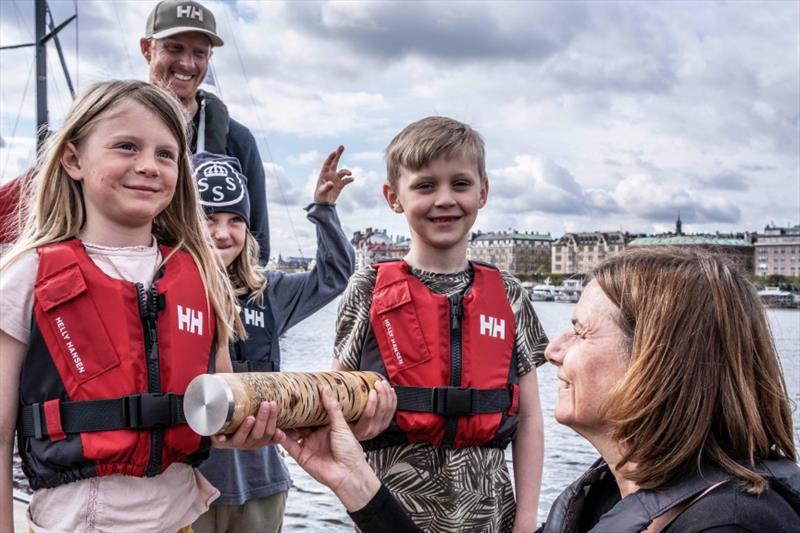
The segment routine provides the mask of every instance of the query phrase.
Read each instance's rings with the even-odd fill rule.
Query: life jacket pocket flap
[[[35,289],[36,298],[44,311],[49,311],[58,306],[75,298],[87,290],[87,286],[78,265],[72,264],[66,268],[55,273],[41,281],[37,285]]]
[[[70,397],[76,399],[77,384],[82,384],[119,365],[120,358],[103,319],[82,272],[77,264],[72,264],[37,282],[35,289],[36,303],[34,307],[37,323]],[[109,308],[114,306],[109,302]]]
[[[412,301],[410,290],[406,281],[402,280],[382,288],[376,291],[373,298],[375,309],[378,314],[383,314],[398,307],[411,303]]]
[[[372,326],[379,344],[390,382],[399,378],[399,373],[431,360],[431,353],[426,343],[417,309],[412,297],[411,291],[406,280],[401,280],[375,291],[373,298],[373,306]]]

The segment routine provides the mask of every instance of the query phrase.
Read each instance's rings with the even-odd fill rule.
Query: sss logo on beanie
[[[195,166],[194,175],[200,195],[201,203],[206,213],[226,212],[239,215],[249,224],[250,204],[246,179],[239,171],[239,162],[235,158],[214,154],[203,153],[194,155],[193,160]]]

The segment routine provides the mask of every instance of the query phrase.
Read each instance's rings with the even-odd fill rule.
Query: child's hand
[[[394,416],[397,405],[397,397],[393,388],[386,381],[380,381],[375,384],[375,391],[370,391],[367,404],[363,413],[357,422],[351,425],[351,429],[358,440],[368,440],[382,433],[390,424]]]
[[[262,402],[256,417],[247,416],[235,433],[231,435],[216,435],[211,437],[212,445],[217,448],[257,449],[272,444],[282,442],[285,438],[284,432],[276,427],[278,411],[276,402]]]
[[[340,145],[337,149],[328,156],[322,166],[314,194],[314,203],[325,203],[334,204],[343,188],[353,181],[350,170],[346,169],[337,170],[339,159],[345,148]]]

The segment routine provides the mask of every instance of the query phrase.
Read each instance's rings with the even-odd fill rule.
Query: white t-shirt
[[[31,529],[36,533],[51,533],[67,531],[138,531],[175,531],[190,524],[206,510],[219,493],[195,468],[183,463],[174,463],[161,474],[152,478],[115,475],[90,478],[35,492],[28,509],[28,518]],[[22,256],[0,275],[0,329],[26,345],[29,341],[32,316],[33,294],[39,258],[34,250]],[[151,246],[114,248],[84,243],[88,255],[103,272],[113,278],[142,283],[148,288],[161,259],[160,252],[154,240]]]

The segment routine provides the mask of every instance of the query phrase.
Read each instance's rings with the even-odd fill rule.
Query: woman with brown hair
[[[753,286],[745,276],[716,255],[673,248],[633,251],[600,264],[575,308],[571,327],[548,346],[545,357],[558,368],[559,389],[555,417],[591,442],[602,457],[555,500],[543,529],[544,533],[709,532],[800,532],[800,469],[792,436],[790,403],[762,305]],[[364,532],[412,531],[412,526],[365,463],[329,393],[323,399],[334,423],[285,446],[304,469],[334,490]]]
[[[796,531],[800,530],[800,471],[797,467],[788,394],[762,306],[750,281],[717,255],[674,248],[638,250],[606,261],[597,268],[573,314],[573,327],[550,344],[545,357],[558,367],[559,387],[555,418],[588,439],[603,457],[569,488],[553,503],[544,531]]]

